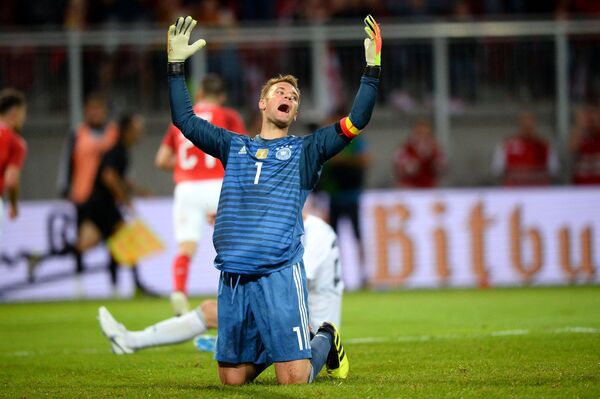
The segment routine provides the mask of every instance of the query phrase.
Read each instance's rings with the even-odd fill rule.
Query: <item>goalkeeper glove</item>
[[[370,66],[381,66],[381,49],[382,45],[381,34],[379,26],[371,15],[368,15],[364,20],[365,25],[364,29],[368,36],[364,41],[366,63]]]
[[[170,25],[168,32],[168,63],[183,62],[197,51],[206,45],[206,42],[203,38],[190,45],[189,42],[190,35],[197,23],[190,15],[185,18],[181,17],[177,19],[176,24]]]

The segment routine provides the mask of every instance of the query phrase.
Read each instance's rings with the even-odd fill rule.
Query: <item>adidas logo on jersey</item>
[[[238,154],[247,154],[247,150],[245,145],[239,150]]]

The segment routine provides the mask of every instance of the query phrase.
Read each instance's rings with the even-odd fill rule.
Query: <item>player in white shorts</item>
[[[171,297],[171,301],[175,315],[180,315],[190,310],[187,298],[187,284],[190,264],[207,224],[207,217],[216,213],[224,172],[221,162],[215,158],[206,154],[191,143],[175,126],[171,124],[157,153],[155,162],[158,167],[165,170],[172,170],[175,183],[174,198],[174,224],[175,236],[178,247],[178,252],[173,261],[172,267],[173,275],[173,287]],[[245,134],[246,130],[242,118],[235,110],[223,106],[226,99],[226,90],[224,81],[216,75],[209,74],[203,80],[198,92],[198,100],[193,109],[197,115],[213,124],[237,133]]]
[[[325,321],[333,322],[340,327],[341,315],[341,303],[344,285],[341,279],[341,268],[336,234],[330,226],[321,219],[315,216],[304,214],[305,240],[304,264],[308,282],[309,322],[312,331],[316,332],[319,326]],[[206,300],[196,309],[182,315],[165,320],[139,331],[129,331],[121,323],[117,322],[105,307],[99,307],[98,319],[104,335],[111,341],[112,349],[115,354],[129,354],[141,349],[163,345],[177,344],[191,339],[203,333],[208,329],[217,327],[217,302],[213,300]]]

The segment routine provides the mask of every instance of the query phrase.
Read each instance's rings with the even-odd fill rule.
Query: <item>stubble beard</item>
[[[284,121],[278,120],[274,118],[269,118],[269,122],[276,126],[279,129],[283,129],[287,128],[291,125],[292,121],[286,122],[288,121]]]

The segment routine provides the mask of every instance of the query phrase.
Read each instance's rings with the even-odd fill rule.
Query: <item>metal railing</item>
[[[595,20],[583,21],[530,21],[508,22],[396,23],[381,24],[386,44],[419,40],[428,40],[432,50],[433,80],[436,130],[445,143],[450,131],[449,92],[449,46],[452,39],[527,38],[545,38],[554,42],[554,53],[556,122],[560,137],[564,138],[568,132],[569,96],[568,56],[569,50],[569,37],[580,35],[600,35],[600,24]],[[221,29],[197,29],[196,36],[206,38],[211,45],[220,46],[228,45],[241,46],[281,45],[285,46],[306,45],[310,50],[312,108],[317,114],[326,108],[323,102],[326,97],[326,73],[313,73],[322,69],[322,60],[327,58],[327,43],[334,43],[339,46],[359,45],[364,33],[359,26],[320,26],[285,26]],[[85,64],[82,59],[83,49],[96,47],[119,46],[137,46],[145,49],[164,46],[166,30],[162,29],[136,30],[69,31],[25,33],[0,33],[0,48],[8,49],[29,48],[65,48],[68,61],[68,79],[69,117],[72,125],[80,121],[83,93],[83,71]],[[196,81],[207,71],[207,52],[200,52],[192,60],[192,75]],[[386,70],[387,75],[395,72]]]
[[[469,109],[506,109],[505,116],[523,104],[543,104],[555,132],[555,142],[566,143],[573,103],[600,97],[600,73],[593,60],[582,66],[584,73],[578,75],[576,62],[581,62],[577,52],[591,54],[600,52],[600,23],[596,20],[546,21],[407,23],[389,21],[382,24],[384,43],[383,55],[384,71],[379,110],[390,109],[393,116],[398,109],[397,98],[407,93],[422,105],[417,111],[432,116],[436,133],[446,148],[451,148],[452,125],[460,114],[454,108],[455,96],[466,101]],[[165,69],[165,29],[67,31],[0,33],[0,86],[16,86],[28,92],[37,119],[50,127],[59,118],[72,127],[81,120],[84,94],[100,85],[111,90],[117,100],[153,115],[168,115]],[[289,72],[300,76],[303,95],[302,112],[313,120],[321,120],[337,109],[336,105],[349,106],[363,66],[362,41],[364,34],[360,24],[333,25],[242,27],[223,29],[197,29],[193,38],[204,37],[210,45],[192,58],[189,68],[193,86],[208,71],[222,72],[232,83],[234,105],[254,113],[257,91],[272,73]],[[579,75],[587,78],[578,86],[584,86],[586,96],[574,94]]]

